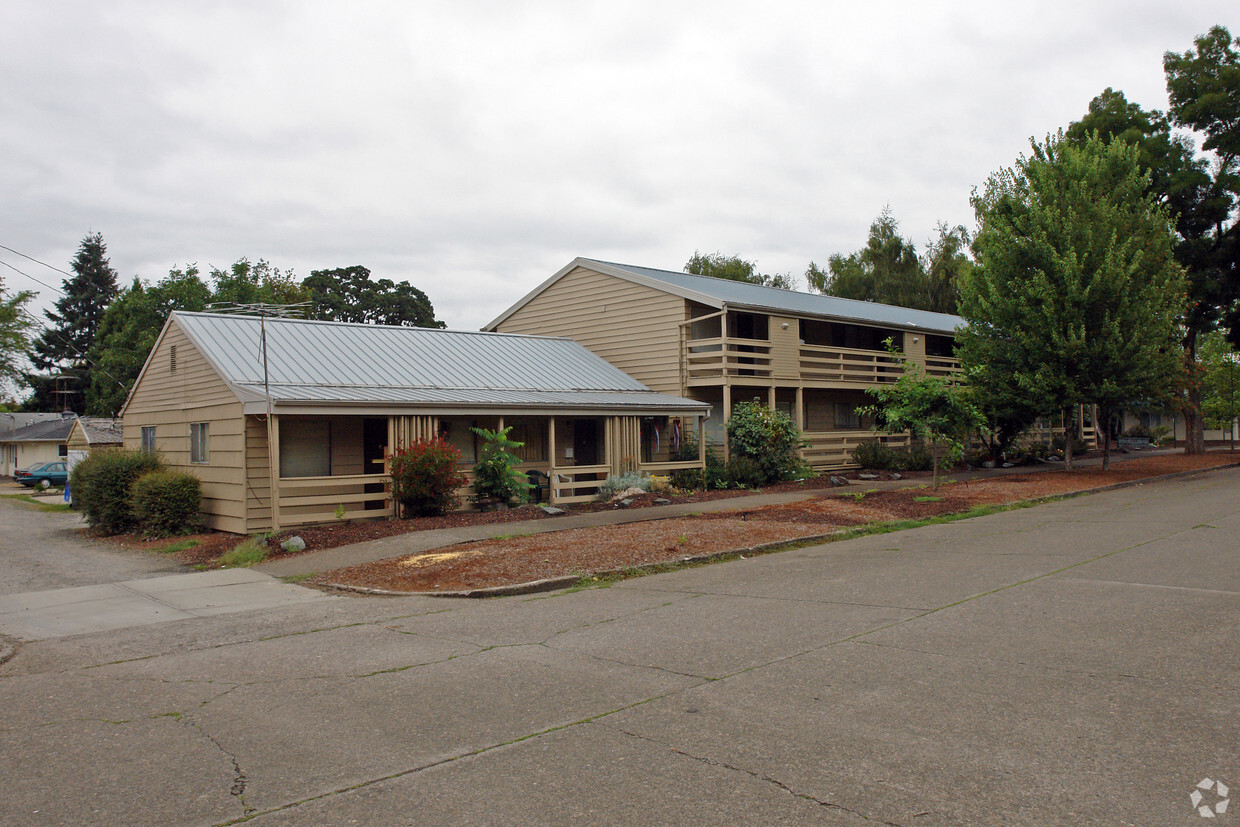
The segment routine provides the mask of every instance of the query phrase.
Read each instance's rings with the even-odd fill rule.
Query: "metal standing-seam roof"
[[[615,263],[579,257],[487,325],[490,330],[561,277],[579,266],[655,288],[716,308],[728,305],[837,320],[853,321],[949,334],[967,323],[958,316],[877,303],[787,290],[731,280]]]
[[[703,403],[655,392],[570,339],[493,333],[270,318],[265,322],[268,347],[268,389],[275,402],[438,405],[672,409],[694,411],[708,407]],[[175,312],[175,320],[227,382],[262,397],[264,384],[258,316]]]

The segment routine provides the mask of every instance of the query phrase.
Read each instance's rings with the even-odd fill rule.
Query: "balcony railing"
[[[930,376],[941,377],[950,377],[960,373],[962,369],[958,359],[951,357],[934,357],[928,356],[926,359],[926,374]]]
[[[800,371],[802,380],[846,382],[868,385],[895,382],[903,372],[898,360],[889,353],[856,349],[809,345],[800,345]]]
[[[739,339],[727,337],[706,338],[686,341],[683,357],[682,377],[687,385],[697,380],[744,376],[769,378],[771,374],[770,345],[766,340]]]
[[[611,465],[594,465],[551,468],[549,472],[552,502],[556,504],[589,502],[596,499],[599,488],[611,472]]]

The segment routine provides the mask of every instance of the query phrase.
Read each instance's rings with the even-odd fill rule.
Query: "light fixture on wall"
[[[783,324],[782,322],[781,328],[785,330],[789,329],[789,324],[788,322],[784,322]]]

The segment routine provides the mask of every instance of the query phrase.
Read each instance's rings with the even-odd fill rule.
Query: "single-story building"
[[[123,443],[122,420],[100,417],[79,417],[74,421],[66,440],[68,465],[70,471],[93,451],[97,449],[122,447]]]
[[[67,412],[63,414],[42,414],[31,423],[10,430],[0,431],[0,473],[6,476],[13,476],[16,470],[38,464],[68,458],[67,438],[76,419],[75,413]],[[21,416],[4,414],[0,417]]]
[[[702,454],[683,459],[682,440],[700,432],[708,404],[654,391],[567,338],[309,321],[271,317],[175,312],[170,315],[121,412],[125,448],[159,451],[171,467],[193,473],[202,480],[205,521],[214,529],[245,533],[344,518],[392,515],[395,510],[387,489],[387,455],[416,440],[442,437],[460,450],[466,473],[478,457],[479,442],[471,427],[512,428],[511,437],[521,442],[521,470],[545,473],[552,503],[590,500],[607,475],[629,471],[656,473],[703,466]]]

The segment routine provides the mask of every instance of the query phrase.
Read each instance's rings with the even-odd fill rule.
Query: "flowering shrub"
[[[437,516],[459,507],[460,501],[456,491],[468,481],[459,469],[460,451],[442,439],[419,440],[391,454],[389,458],[392,495],[403,507],[406,516]]]

